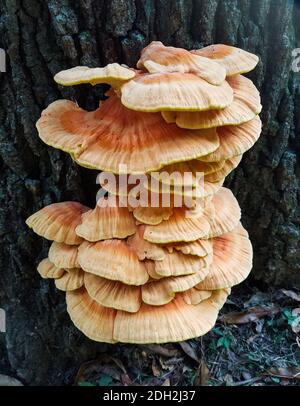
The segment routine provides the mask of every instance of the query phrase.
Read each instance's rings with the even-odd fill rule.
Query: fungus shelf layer
[[[79,165],[103,171],[106,176],[101,195],[92,209],[77,202],[54,203],[41,209],[27,219],[28,226],[40,236],[52,241],[47,257],[40,262],[37,269],[42,278],[53,279],[56,287],[66,292],[67,310],[75,326],[91,339],[102,342],[159,343],[185,340],[205,334],[213,327],[232,287],[240,283],[248,276],[252,266],[252,247],[247,232],[241,224],[241,212],[238,202],[230,190],[222,186],[225,178],[240,162],[243,154],[253,146],[261,133],[261,122],[258,115],[261,110],[260,95],[254,84],[242,74],[254,69],[259,60],[256,56],[240,49],[220,44],[193,51],[164,46],[161,42],[156,41],[149,44],[142,52],[136,68],[129,68],[115,63],[100,68],[76,67],[55,74],[55,80],[59,85],[70,86],[85,83],[95,84],[104,83],[112,85],[107,98],[96,111],[87,112],[69,100],[58,100],[48,106],[37,123],[40,138],[50,146],[68,152]]]

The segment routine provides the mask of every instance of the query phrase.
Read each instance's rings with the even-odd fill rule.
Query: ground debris
[[[283,289],[275,291],[261,292],[246,285],[234,288],[230,300],[224,307],[215,327],[205,336],[176,344],[127,345],[123,344],[109,346],[105,354],[100,354],[98,358],[82,365],[79,369],[74,384],[78,385],[109,386],[129,386],[133,385],[152,386],[181,386],[185,385],[200,386],[233,386],[300,385],[299,373],[300,339],[296,334],[298,326],[300,310],[296,303],[295,289],[286,293]]]
[[[276,368],[272,368],[268,371],[267,372],[268,375],[275,376],[280,378],[289,379],[293,379],[300,380],[300,368],[294,367],[278,368],[274,367]]]
[[[280,312],[280,310],[279,306],[274,305],[268,307],[262,306],[258,306],[250,308],[247,310],[243,312],[231,312],[222,316],[220,319],[223,322],[230,324],[242,324],[252,322],[266,316],[272,316]]]

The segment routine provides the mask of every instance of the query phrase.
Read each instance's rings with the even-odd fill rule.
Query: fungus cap
[[[182,242],[176,243],[171,245],[174,249],[183,253],[184,254],[189,255],[193,255],[201,257],[205,257],[210,254],[212,254],[212,241],[209,239],[206,240],[202,239],[198,239],[198,240],[186,243]]]
[[[174,208],[178,207],[187,208],[191,211],[203,212],[206,202],[211,198],[196,198],[192,196],[183,196],[174,194],[172,188],[167,186],[165,191],[160,189],[160,183],[155,179],[155,183],[158,184],[158,189],[153,190],[145,183],[141,184],[138,197],[135,202],[135,207],[130,207],[130,201],[128,202],[129,208],[132,212],[138,223],[150,225],[155,225],[159,224],[163,221],[167,221],[172,216]],[[131,195],[132,190],[128,193],[126,193],[127,201]],[[149,176],[146,177],[147,182],[151,182],[153,179]],[[107,191],[113,194],[116,192],[108,188]],[[117,191],[118,194],[121,193],[119,188]],[[103,189],[107,189],[105,185]]]
[[[205,162],[198,160],[191,160],[189,161],[180,162],[168,165],[164,167],[158,172],[152,172],[150,176],[163,184],[170,185],[177,187],[194,187],[200,183],[205,175],[205,180],[209,180],[206,176],[220,170],[224,165],[226,161],[209,162]]]
[[[169,220],[163,222],[155,226],[146,225],[145,228],[144,237],[147,241],[160,244],[168,244],[168,243],[185,241],[186,242],[198,240],[200,238],[208,237],[210,227],[209,222],[204,214],[197,217],[189,217],[187,214],[187,210],[183,208],[176,208]]]
[[[129,312],[137,312],[141,305],[141,290],[139,286],[130,286],[117,281],[112,281],[86,272],[84,276],[84,284],[87,291],[91,298],[101,305],[106,307],[113,308],[119,310],[123,310]]]
[[[37,234],[49,240],[72,245],[79,244],[83,239],[75,234],[75,229],[81,221],[81,215],[90,208],[84,206],[79,203],[69,201],[71,202],[64,202],[51,204],[45,207],[33,214],[26,220],[26,224]]]
[[[142,302],[154,306],[158,306],[166,304],[173,300],[176,294],[177,293],[186,291],[196,285],[203,280],[208,274],[208,267],[203,267],[198,272],[191,274],[182,276],[170,277],[164,277],[154,281],[149,282],[141,287],[142,297]]]
[[[96,68],[91,68],[84,66],[78,66],[65,70],[59,72],[54,76],[54,80],[59,84],[65,86],[69,86],[87,83],[94,85],[102,83],[105,83],[115,87],[119,86],[125,82],[133,78],[136,74],[134,70],[127,68],[116,63],[112,63],[104,67]]]
[[[219,139],[214,129],[193,131],[180,129],[174,124],[169,125],[164,121],[159,113],[143,113],[131,111],[124,107],[117,96],[113,96],[102,103],[101,107],[94,111],[88,112],[78,107],[75,103],[65,100],[56,101],[48,106],[37,123],[38,132],[40,137],[46,144],[70,153],[75,161],[79,164],[86,167],[114,173],[143,173],[155,170],[171,163],[197,158],[215,151],[219,145]]]
[[[213,196],[212,203],[215,209],[215,215],[208,219],[210,225],[209,238],[217,237],[227,233],[231,231],[237,227],[239,223],[241,216],[241,210],[238,202],[230,189],[223,187]]]
[[[202,112],[185,112],[175,111],[171,112],[167,111],[161,113],[167,123],[176,123],[176,125],[182,128],[193,129],[200,129],[217,127],[229,125],[239,125],[252,120],[255,116],[261,112],[262,107],[260,101],[260,96],[258,91],[251,80],[240,75],[227,78],[227,81],[233,90],[233,102],[225,108],[220,110],[210,110]]]
[[[192,288],[182,293],[182,296],[186,304],[192,305],[196,305],[207,299],[212,295],[212,291],[198,290],[194,288]]]
[[[78,260],[80,265],[85,271],[107,279],[119,281],[129,285],[140,285],[146,283],[149,278],[145,264],[139,260],[137,255],[133,248],[128,245],[125,241],[119,240],[107,240],[99,242],[91,243],[84,242],[79,248]]]
[[[194,54],[204,57],[209,58],[213,60],[225,68],[227,76],[231,76],[239,74],[246,73],[254,69],[259,61],[259,59],[256,55],[236,47],[226,45],[222,44],[214,44],[201,49],[190,51]]]
[[[217,289],[228,288],[238,284],[244,280],[250,272],[252,267],[252,246],[246,230],[245,230],[240,223],[233,231],[213,239],[213,261],[210,267],[208,276],[199,284],[195,287],[198,289],[203,290],[213,290]]]
[[[224,161],[223,160],[224,164],[219,170],[206,176],[205,179],[208,182],[214,183],[216,182],[223,181],[225,177],[229,175],[239,164],[242,160],[243,154],[241,154],[228,159]]]
[[[67,269],[63,276],[57,279],[55,279],[55,285],[57,289],[64,291],[72,291],[78,289],[82,287],[84,283],[84,273],[81,269],[77,268],[73,268],[75,269]]]
[[[187,305],[182,295],[177,295],[175,299],[170,303],[163,306],[152,306],[143,304],[138,312],[133,313],[107,308],[99,304],[90,297],[84,288],[73,291],[67,292],[66,296],[68,313],[76,327],[83,332],[86,336],[95,341],[113,343],[118,342],[143,344],[150,343],[161,343],[181,341],[200,336],[204,334],[212,328],[216,321],[219,309],[223,306],[230,291],[224,289],[212,292],[211,296],[197,305]]]
[[[150,225],[155,225],[159,224],[163,221],[164,221],[168,220],[171,216],[173,212],[173,208],[171,207],[138,207],[133,209],[133,215],[135,219],[142,223]]]
[[[164,176],[160,172],[154,173],[152,172],[143,183],[143,187],[147,190],[151,191],[151,193],[169,195],[174,196],[173,199],[176,202],[175,207],[179,206],[180,198],[183,202],[180,206],[184,206],[191,207],[192,201],[202,200],[208,198],[216,193],[222,186],[225,179],[220,177],[220,180],[212,182],[207,180],[207,176],[202,177],[202,174],[196,176],[190,172],[188,176],[175,178],[175,185],[159,182],[159,179]],[[185,200],[184,197],[189,204],[184,204]],[[206,159],[208,155],[203,158]]]
[[[195,273],[199,271],[206,266],[205,260],[201,257],[190,255],[185,255],[179,251],[175,251],[171,253],[166,251],[163,260],[155,262],[155,272],[163,277],[187,275]]]
[[[233,99],[233,90],[225,80],[221,85],[217,86],[212,85],[194,74],[173,72],[174,73],[165,73],[143,74],[139,75],[130,81],[124,84],[121,89],[121,101],[126,107],[137,111],[150,112],[156,112],[168,110],[189,111],[202,111],[214,109],[223,109],[232,103]]]
[[[165,73],[170,72],[193,73],[201,78],[214,85],[220,85],[224,80],[226,76],[226,70],[217,63],[207,58],[196,55],[191,53],[185,49],[168,46],[164,46],[162,42],[158,41],[152,41],[149,45],[142,50],[140,59],[137,63],[137,67],[140,69],[145,69],[151,73]]]
[[[129,211],[127,207],[119,207],[118,203],[115,207],[110,205],[108,199],[100,199],[94,209],[88,211],[82,215],[82,222],[76,229],[77,235],[91,242],[116,238],[123,239],[135,233],[136,229],[135,221],[133,215]]]
[[[74,268],[79,268],[78,257],[78,246],[73,245],[69,245],[62,243],[53,242],[50,247],[48,255],[49,259],[56,267],[69,269]]]
[[[139,225],[137,230],[135,234],[127,239],[128,245],[132,247],[141,261],[147,259],[155,261],[162,261],[165,257],[165,253],[163,248],[158,245],[149,242],[144,239],[144,226]]]
[[[44,258],[38,265],[37,270],[42,278],[49,279],[47,278],[53,279],[60,278],[65,272],[65,270],[61,268],[56,267],[48,258]]]
[[[109,308],[100,305],[90,297],[84,288],[73,291],[68,291],[66,294],[67,310],[74,325],[90,339],[101,342],[114,343],[117,341],[113,339],[114,322],[116,314],[116,310]]]
[[[258,139],[261,132],[261,128],[262,124],[258,115],[252,120],[238,126],[226,126],[217,128],[217,132],[219,136],[220,140],[220,146],[213,152],[205,156],[200,157],[201,161],[209,162],[213,162],[222,160],[226,160],[238,155],[242,154],[251,148]]]
[[[131,313],[118,311],[115,319],[114,328],[114,339],[121,342],[135,343],[139,344],[146,343],[161,343],[181,341],[200,336],[208,332],[215,324],[219,310],[223,305],[228,295],[227,290],[219,290],[212,293],[210,298],[206,299],[196,306],[186,304],[183,298],[179,295],[171,302],[163,306],[154,307],[149,305],[143,304],[138,313]]]

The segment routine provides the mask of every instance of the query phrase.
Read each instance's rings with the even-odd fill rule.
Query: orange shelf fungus
[[[100,199],[97,203],[95,208],[87,211],[81,216],[81,223],[76,228],[76,234],[85,240],[93,242],[103,240],[111,239],[115,238],[119,239],[123,239],[135,233],[136,231],[136,224],[132,213],[130,213],[127,207],[110,207],[107,199]]]
[[[241,75],[229,77],[226,79],[233,91],[233,102],[225,108],[220,110],[211,110],[200,112],[163,111],[162,115],[166,122],[171,123],[175,122],[180,128],[197,129],[211,128],[229,125],[239,125],[249,121],[261,112],[260,96],[258,91],[251,80]]]
[[[44,258],[38,265],[37,270],[42,278],[49,279],[47,278],[53,279],[60,278],[65,272],[65,270],[61,268],[56,267],[48,258]]]
[[[71,154],[75,161],[85,167],[116,173],[143,173],[159,169],[164,166],[172,163],[194,159],[208,154],[216,150],[220,144],[215,129],[192,131],[181,129],[174,124],[168,125],[163,119],[160,113],[141,113],[130,110],[123,106],[116,94],[105,100],[96,111],[89,112],[82,109],[72,102],[67,100],[58,100],[48,106],[37,123],[40,138],[47,144]],[[120,163],[125,166],[125,170],[120,169]]]
[[[133,69],[130,69],[120,65],[117,63],[112,63],[103,68],[91,68],[84,66],[79,66],[59,72],[54,76],[54,80],[59,84],[65,86],[69,86],[82,84],[87,83],[94,85],[101,83],[109,84],[114,87],[117,87],[136,76],[136,74]]]
[[[32,215],[26,220],[26,224],[37,234],[49,240],[61,243],[65,243],[71,245],[76,245],[83,241],[81,237],[76,234],[75,229],[81,222],[81,214],[82,214],[89,209],[77,202],[64,202],[62,203],[55,203],[45,207]]]
[[[208,58],[212,60],[222,66],[226,69],[226,75],[230,76],[247,73],[254,69],[259,62],[259,58],[255,55],[251,53],[241,49],[235,47],[222,44],[214,44],[200,49],[191,51],[193,54]]]
[[[78,289],[82,287],[84,283],[83,276],[84,278],[84,272],[80,269],[67,269],[63,276],[55,279],[55,285],[57,289],[64,291],[72,291]]]
[[[142,70],[146,70],[150,73],[169,73],[173,72],[192,73],[214,85],[221,85],[226,77],[226,72],[224,68],[210,59],[191,53],[185,49],[172,47],[168,46],[164,46],[162,42],[154,41],[142,50],[140,59],[137,63],[137,67]]]
[[[67,310],[74,325],[92,340],[110,343],[162,343],[180,341],[203,335],[213,327],[232,287],[242,282],[248,275],[252,266],[252,247],[247,232],[241,224],[241,210],[232,192],[223,186],[224,180],[239,164],[244,153],[250,149],[258,139],[261,131],[259,92],[251,81],[242,75],[254,69],[259,60],[255,55],[235,47],[219,44],[193,51],[167,46],[156,40],[142,50],[136,69],[114,63],[100,68],[76,67],[57,73],[54,80],[60,85],[69,86],[85,83],[93,85],[105,83],[111,86],[106,99],[96,111],[86,111],[69,100],[58,100],[48,106],[36,124],[40,138],[50,146],[68,152],[78,165],[101,171],[100,191],[93,209],[76,202],[55,203],[45,207],[29,217],[25,223],[37,234],[52,241],[48,254],[37,266],[38,272],[43,279],[53,279],[56,288],[66,293]]]
[[[157,112],[173,110],[186,111],[204,111],[214,109],[223,109],[232,103],[233,99],[233,90],[230,86],[227,81],[223,81],[219,86],[212,85],[195,74],[187,73],[171,72],[173,73],[150,73],[140,74],[130,81],[124,84],[121,88],[121,101],[127,108],[144,112]]]

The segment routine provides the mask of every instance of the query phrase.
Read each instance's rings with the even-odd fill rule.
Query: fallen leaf
[[[160,356],[158,360],[159,360],[160,366],[161,366],[163,370],[171,371],[173,369],[174,363],[172,363],[172,360],[175,359],[176,361],[176,365],[178,362],[178,358],[174,357],[175,358],[166,359],[168,360],[166,361],[165,357]],[[171,360],[171,365],[170,363]]]
[[[243,371],[242,374],[243,379],[249,381],[247,380],[251,380],[253,378],[249,372],[247,371]]]
[[[117,358],[113,357],[110,357],[110,359],[123,371],[121,372],[127,373],[127,372],[122,362],[122,361]]]
[[[294,367],[279,368],[273,367],[275,368],[272,368],[268,371],[267,372],[268,375],[286,379],[295,379],[300,380],[300,368]]]
[[[236,364],[240,361],[239,360],[237,356],[234,351],[230,350],[231,349],[227,349],[227,355],[228,359],[231,363]]]
[[[262,319],[257,319],[259,320],[255,320],[255,329],[256,333],[260,334],[262,332],[264,324],[264,320]]]
[[[156,362],[154,358],[152,360],[152,370],[153,376],[158,377],[161,375],[161,371]]]
[[[269,298],[269,294],[262,292],[257,292],[256,294],[252,295],[250,299],[244,303],[244,307],[253,307],[258,305],[262,305],[264,303],[268,303],[270,299]]]
[[[296,317],[292,322],[291,325],[292,331],[297,334],[298,333],[300,332],[300,308],[296,308],[292,310],[292,315]]]
[[[94,380],[97,375],[99,378],[100,386],[109,386],[108,380],[112,380],[121,381],[121,375],[120,370],[127,375],[126,370],[121,360],[118,359],[107,354],[101,354],[98,358],[84,363],[80,367],[77,373],[74,383],[80,385],[84,382],[89,382]],[[104,377],[103,379],[100,377]]]
[[[283,293],[287,296],[296,301],[299,301],[300,303],[300,294],[297,293],[291,290],[289,290],[281,289],[282,294]]]
[[[175,357],[179,355],[180,355],[179,351],[175,349],[170,349],[157,344],[151,344],[147,345],[143,345],[143,347],[146,351],[167,357]]]
[[[280,383],[282,386],[289,386],[290,384],[290,383],[289,379],[283,378],[281,378]]]
[[[132,386],[133,384],[133,383],[127,374],[122,374],[121,377],[121,381],[124,386]]]
[[[250,336],[247,340],[247,344],[250,344],[254,341],[261,335],[258,334],[254,334],[256,335]]]
[[[23,385],[20,381],[15,378],[5,375],[0,374],[0,386],[23,386]]]
[[[124,365],[120,359],[113,357],[109,357],[122,371],[125,374],[127,374],[127,372],[124,366]]]
[[[208,385],[208,382],[210,378],[210,372],[206,364],[202,359],[200,363],[194,378],[193,383],[194,386],[204,386]],[[183,368],[183,373],[186,372]]]
[[[187,372],[191,372],[192,370],[193,369],[187,366],[185,364],[182,369],[182,374],[185,374]]]
[[[271,316],[276,314],[280,312],[280,308],[278,306],[274,305],[275,306],[265,307],[258,307],[260,306],[253,307],[243,312],[232,312],[221,316],[220,320],[223,322],[230,324],[242,324],[252,322],[266,316]]]
[[[241,381],[237,381],[230,383],[230,386],[240,386],[252,384],[250,385],[254,386],[263,386],[263,384],[261,383],[255,383],[258,381],[262,379],[259,375],[258,377],[255,377]]]
[[[184,358],[182,357],[176,357],[178,356],[164,360],[164,365],[167,366],[174,366],[174,365],[176,366],[184,360]]]
[[[199,379],[200,386],[205,386],[207,385],[210,378],[209,370],[207,366],[204,361],[202,361],[200,367],[200,381]]]
[[[191,345],[191,344],[185,341],[183,342],[179,342],[179,344],[182,349],[185,353],[187,355],[192,359],[198,363],[200,363],[200,360],[195,350]]]
[[[224,379],[225,383],[229,385],[230,385],[234,382],[233,378],[231,374],[226,374],[223,379]]]
[[[170,379],[168,378],[160,385],[163,386],[171,386]]]
[[[107,375],[114,379],[115,380],[120,381],[121,379],[120,375],[121,375],[119,371],[115,366],[110,364],[106,364],[95,370],[95,373],[99,376],[103,375],[101,374]]]

